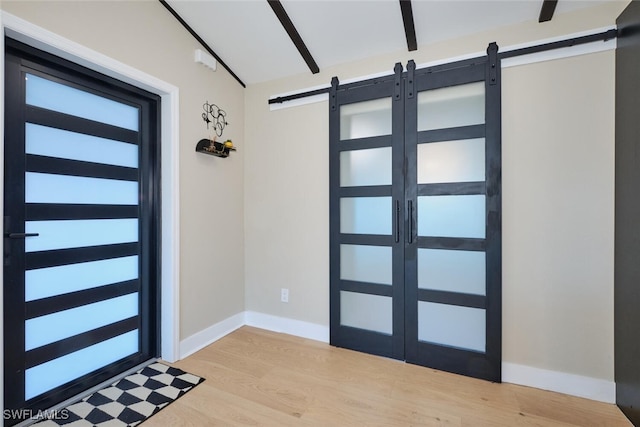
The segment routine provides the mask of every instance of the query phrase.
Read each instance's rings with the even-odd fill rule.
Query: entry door
[[[392,357],[443,370],[495,381],[500,381],[501,339],[500,166],[500,95],[497,47],[492,44],[486,57],[420,70],[411,61],[406,72],[375,81],[343,86],[335,84],[331,96],[331,193],[331,338],[334,345]]]
[[[159,224],[157,125],[158,100],[152,95],[7,39],[5,94],[4,259],[4,382],[5,410],[46,409],[157,355],[157,303],[159,250],[156,237]]]

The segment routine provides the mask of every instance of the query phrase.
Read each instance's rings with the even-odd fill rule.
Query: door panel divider
[[[134,330],[138,328],[139,324],[137,316],[136,316],[117,322],[67,338],[30,350],[25,353],[26,359],[25,367],[28,369],[74,352]]]
[[[56,220],[98,219],[109,219],[138,218],[139,205],[105,205],[83,204],[65,204],[25,203],[26,212],[25,216],[27,221]]]
[[[462,238],[440,237],[427,237],[419,236],[417,239],[418,248],[433,249],[455,250],[474,251],[485,251],[486,247],[485,239],[473,238]]]
[[[31,154],[26,154],[26,172],[32,172],[70,176],[85,177],[119,180],[137,182],[139,177],[139,172],[137,168],[103,164],[37,155]]]
[[[417,136],[418,144],[424,143],[441,142],[455,140],[476,139],[485,137],[485,124],[476,124],[478,125],[473,125],[449,128],[433,130],[419,131]]]
[[[25,262],[27,270],[59,266],[69,264],[102,260],[137,255],[139,252],[139,242],[125,243],[108,245],[85,247],[74,248],[26,253]]]
[[[379,186],[370,186],[348,187],[341,187],[339,191],[340,193],[340,197],[371,197],[388,196],[392,196],[392,185],[381,185]]]
[[[340,290],[361,293],[370,295],[387,296],[391,297],[393,294],[393,289],[391,285],[378,284],[346,280],[341,280],[340,285]]]
[[[381,135],[383,136],[366,137],[354,139],[341,140],[340,144],[339,151],[351,151],[355,150],[364,149],[383,148],[392,146],[392,139],[391,135]]]
[[[426,184],[418,184],[417,196],[456,195],[481,195],[486,193],[486,185],[484,181],[480,182],[466,182],[448,183]]]
[[[139,291],[139,281],[135,279],[122,282],[109,284],[89,289],[67,293],[50,297],[29,301],[25,305],[25,319],[30,319],[90,304],[130,294]]]
[[[118,141],[138,145],[139,136],[139,132],[70,115],[33,106],[27,105],[25,113],[26,116],[25,121],[29,123],[65,130]]]
[[[482,309],[486,309],[486,297],[482,295],[478,295],[468,294],[438,290],[426,289],[418,288],[418,301],[430,302],[451,305]]]
[[[341,234],[339,241],[342,244],[362,245],[383,246],[391,246],[393,243],[393,236],[389,235],[378,235],[356,234]]]

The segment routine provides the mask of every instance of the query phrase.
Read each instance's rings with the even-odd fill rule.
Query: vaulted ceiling
[[[476,33],[493,28],[531,21],[545,21],[558,14],[586,7],[592,7],[609,0],[340,0],[160,0],[195,36],[200,38],[236,76],[243,84],[251,84],[303,73],[310,73],[334,65],[383,54],[406,50],[420,49],[432,43]]]

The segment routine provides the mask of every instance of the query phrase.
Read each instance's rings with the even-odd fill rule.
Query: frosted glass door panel
[[[30,399],[54,388],[115,362],[139,351],[139,333],[137,329],[102,342],[36,366],[25,371],[25,400]]]
[[[455,196],[426,196],[418,197],[418,231],[420,236],[474,238],[485,238],[485,195],[457,195]]]
[[[46,79],[30,74],[26,74],[26,103],[30,105],[83,118],[119,127],[137,131],[139,126],[139,109],[134,107],[100,96]]]
[[[418,337],[419,341],[450,346],[465,349],[484,352],[486,348],[485,310],[481,309],[418,301]]]
[[[380,148],[346,151],[340,152],[340,184],[342,187],[353,186],[392,185],[392,147],[384,147]]]
[[[392,233],[392,197],[356,197],[354,198],[341,198],[340,202],[341,214],[340,222],[341,226],[341,233],[388,235]]]
[[[392,248],[388,247],[359,245],[354,245],[342,244],[340,247],[340,255],[341,279],[355,281],[391,285],[392,283]]]
[[[417,169],[418,175],[418,184],[435,183],[466,182],[485,181],[485,140],[481,139],[475,139],[437,142],[433,143],[419,144],[417,149],[418,165]]]
[[[138,292],[74,308],[27,320],[25,324],[25,350],[30,350],[63,339],[107,325],[136,316],[138,312]]]
[[[418,131],[439,129],[481,124],[485,123],[485,82],[479,82],[419,92],[418,97]]]
[[[25,184],[26,188],[25,198],[27,203],[85,204],[138,205],[138,182],[105,179],[27,172]]]
[[[340,106],[340,139],[345,140],[385,135],[390,135],[392,132],[392,102],[391,98],[383,98],[379,99],[344,105]]]
[[[25,300],[30,301],[111,284],[137,279],[139,274],[138,261],[138,256],[125,257],[57,266],[25,271]]]
[[[418,288],[464,293],[469,294],[485,295],[486,289],[486,256],[484,252],[452,250],[426,249],[418,249]]]
[[[25,129],[25,150],[27,154],[31,154],[59,158],[136,168],[138,167],[138,149],[137,145],[54,128],[28,123]]]
[[[25,239],[25,251],[30,252],[70,248],[134,242],[138,242],[138,218],[130,219],[79,220],[30,221],[25,222],[25,233],[39,233],[38,237],[29,238]]]
[[[357,293],[345,291],[340,291],[340,298],[341,303],[340,312],[341,325],[364,329],[391,335],[393,327],[392,297],[390,297]]]

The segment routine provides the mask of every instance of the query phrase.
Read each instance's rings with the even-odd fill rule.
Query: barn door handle
[[[395,242],[398,243],[400,239],[400,201],[396,199],[395,214]]]
[[[39,233],[9,233],[8,236],[11,239],[17,239],[29,237],[35,237],[39,236]]]
[[[413,204],[412,200],[408,200],[408,222],[409,226],[408,235],[408,243],[412,244],[413,240]]]

